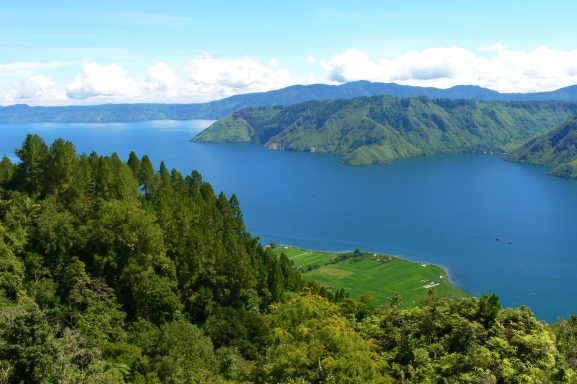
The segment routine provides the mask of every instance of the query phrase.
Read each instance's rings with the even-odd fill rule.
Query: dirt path
[[[312,252],[308,251],[306,252],[304,252],[300,254],[290,257],[289,259],[293,259],[298,257],[303,256]]]

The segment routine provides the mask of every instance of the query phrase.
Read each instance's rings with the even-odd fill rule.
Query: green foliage
[[[485,301],[469,298],[450,302],[431,293],[418,308],[402,309],[394,304],[385,306],[382,311],[364,320],[359,326],[360,332],[377,346],[378,351],[389,361],[392,376],[398,381],[411,382],[487,383],[570,382],[575,379],[575,373],[569,371],[556,350],[553,336],[526,308],[498,310],[492,325],[488,326],[484,320],[476,315],[483,312],[488,302],[496,305],[491,296],[483,297]]]
[[[496,294],[489,295],[483,294],[479,301],[478,320],[487,328],[493,325],[501,308],[500,304],[499,299]]]
[[[62,285],[63,291],[62,295],[67,305],[65,316],[73,326],[81,331],[82,335],[92,343],[102,346],[111,341],[124,339],[124,320],[126,316],[119,305],[114,291],[105,284],[103,280],[91,277],[85,270],[84,263],[73,257],[66,270]]]
[[[552,327],[557,340],[557,347],[559,351],[564,358],[571,369],[577,369],[577,316],[572,315],[566,320],[560,322]]]
[[[556,167],[551,171],[551,175],[570,178],[577,178],[577,159],[568,163],[562,164]]]
[[[214,142],[251,142],[252,127],[243,119],[239,119],[229,116],[217,124],[214,124],[211,128],[211,130],[206,132],[203,136],[203,141]]]
[[[145,191],[151,190],[154,186],[155,181],[154,170],[153,166],[148,156],[144,155],[140,161],[140,165],[136,174],[139,184],[143,187]],[[134,172],[134,169],[132,165],[131,168]]]
[[[54,331],[50,326],[45,316],[35,303],[28,298],[24,298],[16,303],[0,308],[0,323],[2,327],[2,343],[0,343],[0,361],[9,362],[10,375],[14,382],[47,382],[54,375],[53,358],[56,354],[56,346],[54,340]]]
[[[50,152],[47,160],[46,169],[46,183],[45,187],[48,194],[58,197],[64,194],[66,198],[70,198],[72,193],[75,180],[75,175],[77,168],[77,157],[75,148],[72,143],[61,139],[56,139],[50,147]]]
[[[14,301],[17,297],[19,292],[23,289],[24,275],[24,267],[22,261],[16,257],[8,245],[4,241],[2,231],[4,227],[0,226],[0,296]]]
[[[161,328],[157,348],[156,346],[157,357],[154,363],[157,367],[158,375],[162,382],[169,383],[202,383],[214,380],[218,369],[217,361],[213,346],[210,338],[206,337],[200,329],[194,325],[186,321],[177,321],[164,324]]]
[[[315,101],[284,107],[251,108],[239,111],[217,122],[197,135],[193,140],[201,142],[249,141],[264,144],[269,148],[316,152],[329,152],[343,155],[346,163],[356,165],[387,163],[403,157],[450,152],[475,152],[504,151],[508,145],[521,142],[558,124],[577,111],[577,105],[564,102],[487,102],[471,100],[428,99],[424,97],[404,99],[387,96],[372,96],[374,97],[319,102]]]
[[[527,308],[502,310],[496,295],[450,301],[429,289],[422,305],[403,309],[401,298],[394,295],[380,308],[371,293],[352,299],[344,288],[331,290],[319,283],[309,282],[304,291],[302,277],[291,264],[298,259],[301,266],[324,263],[322,267],[358,266],[368,262],[379,268],[394,266],[399,259],[357,251],[343,255],[315,255],[295,258],[286,248],[265,249],[245,229],[237,196],[217,195],[196,171],[186,177],[162,164],[155,172],[149,159],[132,153],[127,164],[116,156],[76,155],[72,144],[59,139],[49,147],[38,136],[28,136],[18,151],[22,161],[7,173],[0,190],[0,383],[419,383],[426,382],[475,383],[576,382],[577,321],[572,317],[550,328],[538,322]]]
[[[4,156],[0,162],[0,187],[7,185],[11,182],[13,176],[15,171],[15,167],[7,156]]]
[[[141,162],[138,158],[134,151],[131,151],[128,158],[127,163],[131,170],[132,170],[134,177],[138,179],[140,172],[141,166]]]
[[[251,360],[254,360],[262,355],[268,334],[268,329],[263,318],[258,311],[248,310],[240,308],[217,307],[208,319],[203,328],[211,338],[217,348],[224,347],[233,347],[244,357]]]
[[[38,193],[44,190],[46,173],[46,166],[49,155],[49,149],[45,142],[37,135],[28,135],[25,140],[21,148],[16,151],[20,161],[17,172],[17,176],[20,188],[27,192]]]
[[[283,259],[276,258],[245,231],[237,196],[215,195],[210,185],[196,172],[185,178],[162,163],[157,173],[146,155],[141,160],[132,152],[126,164],[117,156],[77,155],[72,143],[59,139],[49,146],[37,135],[29,135],[17,153],[22,161],[15,167],[6,157],[1,164],[0,219],[0,307],[4,312],[0,333],[1,370],[9,382],[46,382],[67,380],[71,382],[92,378],[104,382],[196,382],[219,381],[219,366],[212,343],[191,321],[201,325],[208,319],[207,328],[220,348],[233,348],[224,354],[229,368],[222,372],[231,378],[246,375],[241,353],[255,359],[263,353],[262,311],[271,303],[283,297],[287,291],[301,289],[300,275]],[[228,323],[227,312],[237,319],[228,329],[213,324]],[[58,366],[50,366],[50,360],[60,362]]]
[[[267,317],[272,331],[270,345],[267,350],[266,362],[261,368],[264,382],[287,382],[291,380],[302,380],[306,382],[321,383],[385,383],[390,382],[385,373],[386,364],[375,352],[370,343],[358,334],[349,320],[340,313],[337,306],[318,296],[296,296],[286,302],[274,305]]]
[[[517,148],[507,156],[508,160],[544,165],[552,168],[551,174],[558,176],[573,178],[577,178],[577,115],[557,127],[535,138],[530,140]]]

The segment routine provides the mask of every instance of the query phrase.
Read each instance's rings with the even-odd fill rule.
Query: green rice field
[[[343,288],[353,296],[373,294],[375,304],[381,304],[396,293],[400,295],[404,306],[410,306],[417,305],[426,295],[428,289],[434,289],[438,295],[454,298],[461,297],[465,295],[462,291],[450,283],[447,273],[441,267],[434,265],[417,263],[389,255],[365,252],[324,252],[308,250],[286,246],[276,246],[272,251],[279,256],[283,252],[297,269],[301,270],[307,280],[316,280],[328,286],[334,291]]]

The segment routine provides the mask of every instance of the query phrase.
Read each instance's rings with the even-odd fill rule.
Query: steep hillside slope
[[[551,174],[567,177],[577,178],[577,115],[557,127],[527,142],[515,150],[506,157],[510,160],[548,166],[552,168]]]
[[[424,97],[403,99],[386,96],[373,97],[319,102],[315,101],[284,107],[270,107],[243,109],[217,122],[193,139],[199,142],[252,142],[264,144],[270,148],[317,152],[329,152],[343,155],[346,163],[355,165],[386,163],[403,157],[446,152],[466,152],[505,151],[508,146],[522,142],[555,126],[577,111],[576,104],[561,102],[486,102],[470,100],[429,99]]]

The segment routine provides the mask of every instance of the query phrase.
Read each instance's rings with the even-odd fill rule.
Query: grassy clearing
[[[438,283],[434,288],[439,295],[456,298],[466,295],[460,290],[451,284],[445,271],[440,267],[433,265],[424,265],[388,255],[362,252],[358,254],[350,253],[324,252],[306,250],[294,247],[279,246],[272,250],[277,254],[285,253],[295,267],[303,271],[305,278],[309,280],[316,280],[336,290],[343,288],[353,296],[360,296],[370,294],[374,295],[375,303],[381,304],[396,293],[400,295],[404,306],[412,306],[417,304],[426,296],[427,290],[425,286]]]

